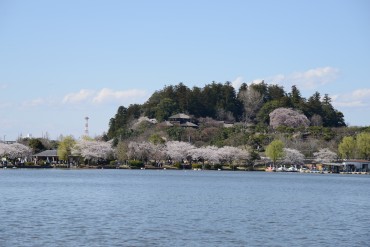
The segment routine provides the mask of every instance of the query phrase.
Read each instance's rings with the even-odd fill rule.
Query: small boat
[[[265,171],[268,172],[275,172],[275,167],[272,167],[270,166],[266,168]]]
[[[290,172],[296,172],[299,170],[294,166],[292,166],[288,168],[287,171]]]
[[[279,172],[284,172],[288,170],[284,167],[286,166],[281,166],[277,168],[276,171]]]

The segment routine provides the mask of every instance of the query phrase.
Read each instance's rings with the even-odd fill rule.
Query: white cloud
[[[13,104],[9,102],[0,102],[0,109],[8,109],[14,106],[13,105]]]
[[[123,91],[115,91],[111,89],[105,88],[101,90],[94,96],[93,101],[95,103],[101,103],[114,101],[119,102],[127,102],[145,97],[147,94],[146,92],[142,90],[134,89]]]
[[[352,101],[336,102],[338,101],[333,102],[333,105],[337,107],[362,107],[367,105],[363,102],[358,100],[356,101]]]
[[[41,98],[39,98],[37,99],[31,100],[29,103],[30,106],[36,106],[41,105],[45,103],[45,100]]]
[[[63,99],[63,103],[77,103],[81,102],[86,101],[91,97],[94,95],[94,91],[85,89],[81,89],[79,92],[75,93],[70,93],[66,95]]]
[[[337,78],[339,74],[339,70],[335,68],[329,67],[323,67],[317,68],[301,72],[296,72],[286,75],[280,74],[266,78],[265,82],[271,84],[280,84],[288,86],[295,85],[301,89],[315,89],[320,86],[324,85],[333,81]]]
[[[352,92],[353,97],[362,99],[363,98],[370,97],[370,89],[359,89]]]
[[[241,76],[238,77],[234,80],[231,82],[231,84],[234,88],[235,90],[239,90],[239,89],[241,85],[241,84],[245,82],[243,77]],[[247,83],[250,84],[259,84],[263,82],[265,80],[261,79],[256,79]]]
[[[22,107],[25,108],[36,107],[40,105],[42,105],[46,103],[45,99],[39,98],[35,99],[29,101],[25,101],[22,103]]]
[[[140,103],[146,99],[147,95],[146,91],[135,89],[121,91],[117,91],[108,88],[104,88],[98,91],[82,89],[78,92],[65,95],[62,102],[65,103],[74,104],[87,103],[102,104],[106,103],[115,102],[122,104],[136,103]]]
[[[249,83],[254,84],[259,84],[263,82],[265,80],[261,79],[255,79]]]
[[[365,107],[370,106],[370,89],[358,89],[346,94],[340,95],[335,95],[335,97],[332,97],[333,103],[334,106],[341,107],[346,107],[350,108],[359,107]]]

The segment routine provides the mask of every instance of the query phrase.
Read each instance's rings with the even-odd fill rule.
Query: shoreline
[[[370,175],[370,172],[341,172],[337,173],[327,172],[316,172],[318,171],[312,172],[308,171],[302,172],[276,172],[266,171],[263,169],[259,169],[253,170],[241,168],[231,169],[226,168],[224,169],[179,169],[175,167],[159,167],[161,168],[153,167],[140,168],[120,167],[109,167],[111,166],[106,167],[98,166],[78,167],[74,166],[70,167],[58,167],[47,165],[49,166],[0,166],[0,170],[28,169],[30,170],[47,169],[70,170],[160,170],[183,171],[227,171],[234,172],[232,171],[239,172],[255,172],[278,173],[286,173],[291,174],[289,173],[308,174],[327,174],[350,175]]]

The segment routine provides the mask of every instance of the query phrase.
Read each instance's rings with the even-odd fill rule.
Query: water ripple
[[[47,170],[33,171],[20,169],[16,171],[1,171],[0,176],[1,197],[0,202],[0,246],[205,246],[366,246],[370,240],[368,234],[370,199],[370,191],[365,189],[370,186],[370,179],[366,176],[318,176],[314,174],[274,174],[243,172],[142,171],[121,170],[117,171],[85,170]]]

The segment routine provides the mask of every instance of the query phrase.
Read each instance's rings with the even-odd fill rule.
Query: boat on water
[[[270,166],[266,168],[265,171],[268,172],[275,172],[276,171],[275,167]]]
[[[287,170],[288,169],[284,166],[286,165],[282,166],[281,166],[276,169],[276,172],[286,172]]]
[[[298,172],[298,168],[295,166],[291,166],[288,168],[287,169],[285,165],[284,166],[280,166],[276,168],[271,166],[268,167],[264,170],[267,172]]]
[[[288,172],[298,172],[298,168],[296,166],[292,166],[288,168],[287,171]]]

